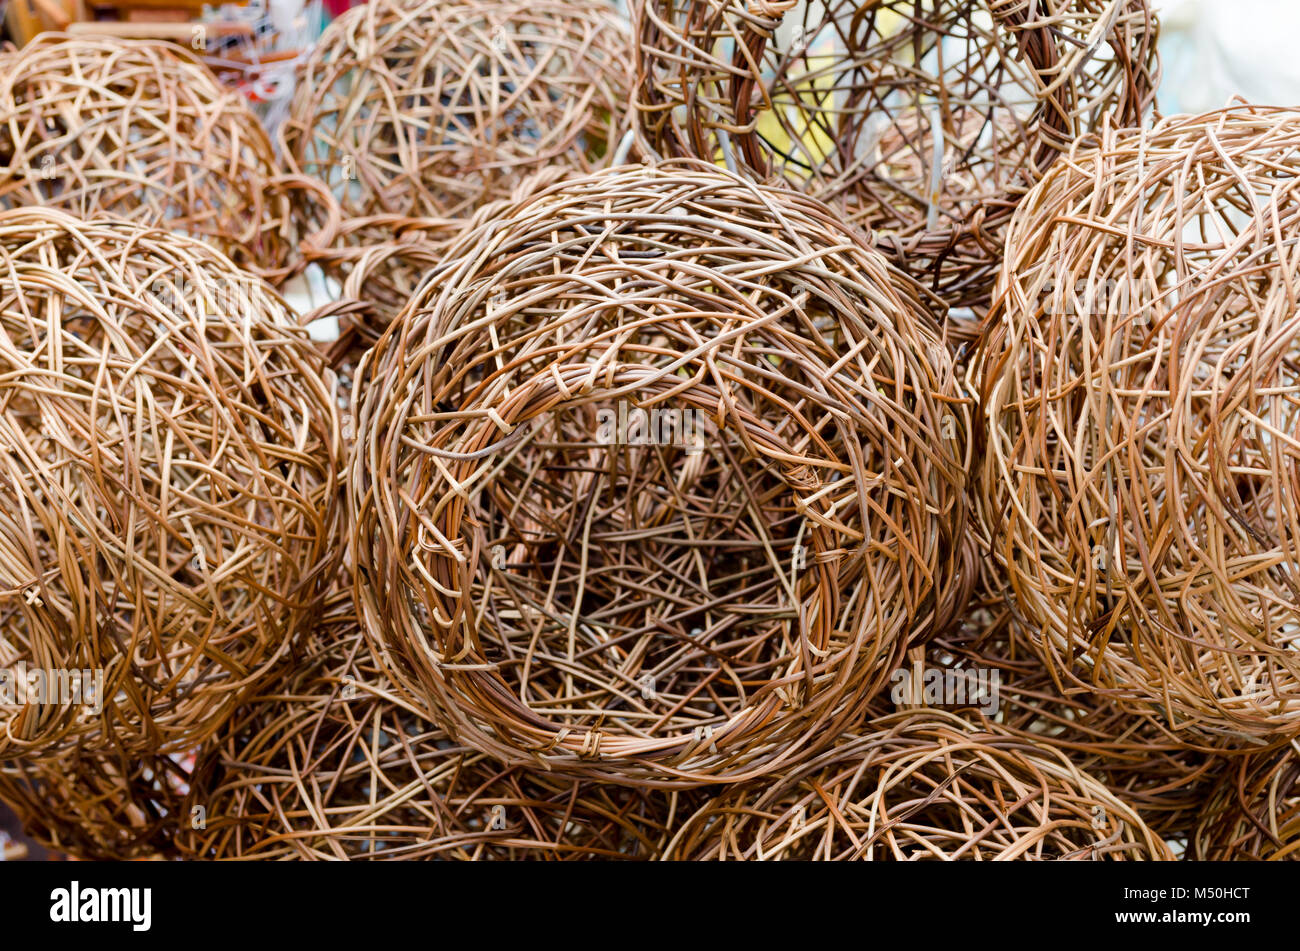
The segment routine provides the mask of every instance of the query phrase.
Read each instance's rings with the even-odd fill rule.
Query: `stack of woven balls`
[[[0,59],[0,467],[0,721],[0,795],[51,848],[90,858],[319,859],[1244,859],[1300,856],[1300,285],[1300,111],[1238,104],[1212,115],[1154,118],[1157,22],[1146,0],[857,0],[637,0],[629,24],[601,0],[375,0],[336,19],[301,65],[291,115],[274,143],[244,106],[184,52],[162,44],[49,37]],[[302,315],[276,290],[314,267],[337,279],[338,298]]]

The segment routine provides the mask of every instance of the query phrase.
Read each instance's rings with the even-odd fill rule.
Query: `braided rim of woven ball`
[[[978,494],[994,556],[1007,575],[1029,636],[1056,679],[1073,687],[1110,692],[1123,708],[1150,718],[1187,743],[1203,747],[1275,743],[1300,734],[1300,593],[1292,576],[1300,558],[1300,528],[1293,510],[1300,488],[1288,451],[1300,422],[1290,408],[1300,393],[1300,378],[1292,364],[1298,341],[1295,233],[1300,226],[1300,111],[1241,105],[1201,116],[1168,118],[1147,132],[1105,130],[1100,137],[1080,142],[1023,203],[1010,229],[998,300],[977,364],[986,442]]]
[[[177,844],[187,857],[230,860],[349,859],[631,859],[657,856],[667,838],[677,796],[531,775],[458,745],[391,691],[361,635],[349,592],[341,589],[331,596],[324,618],[306,650],[236,716],[200,757],[184,814],[204,814],[204,828],[181,830]]]
[[[1110,111],[1120,123],[1137,125],[1153,101],[1160,74],[1155,49],[1157,21],[1146,0],[940,0],[920,5],[911,0],[840,0],[819,4],[779,0],[636,0],[634,16],[639,37],[636,93],[639,125],[650,153],[707,158],[796,182],[873,229],[881,249],[956,307],[985,303],[997,272],[1004,226],[1016,201],[1077,137]],[[936,114],[944,135],[934,135]]]
[[[161,41],[73,36],[47,32],[8,57],[0,74],[0,153],[6,160],[0,171],[0,207],[51,206],[85,217],[107,215],[174,229],[208,240],[239,264],[277,281],[292,273],[297,241],[290,197],[312,191],[299,177],[280,175],[272,143],[237,91],[225,90],[202,62],[185,48]]]
[[[543,170],[589,172],[613,156],[630,125],[627,109],[631,50],[627,23],[601,0],[379,0],[347,11],[329,25],[300,70],[289,116],[281,130],[284,156],[291,167],[321,179],[333,190],[345,219],[356,219],[335,243],[340,248],[384,243],[395,227],[415,222],[439,242],[453,238],[479,207],[507,197],[523,178]],[[305,194],[298,214],[313,220],[321,214],[313,197]]]
[[[0,267],[10,279],[0,288],[0,654],[7,685],[0,757],[32,757],[74,747],[83,753],[122,751],[137,754],[185,752],[214,729],[317,609],[336,561],[338,421],[322,361],[272,288],[202,242],[120,221],[84,222],[54,209],[0,211]],[[48,692],[27,697],[16,672],[44,671]],[[74,672],[85,672],[79,697],[52,689]]]
[[[1223,776],[1218,786],[1207,800],[1191,842],[1191,857],[1203,861],[1300,861],[1300,751],[1294,744],[1278,752],[1237,760]]]
[[[359,610],[394,676],[464,743],[504,759],[621,782],[689,785],[758,776],[825,743],[854,719],[907,645],[948,624],[962,588],[966,411],[935,323],[913,286],[814,199],[752,183],[694,161],[630,167],[559,184],[463,239],[449,267],[422,291],[363,363],[356,393],[357,442],[349,477]],[[647,448],[600,431],[600,417],[641,408],[696,414],[700,431]]]
[[[680,826],[665,856],[672,859],[711,860],[758,859],[837,860],[941,859],[946,860],[1171,860],[1167,845],[1143,823],[1137,812],[1057,750],[992,725],[978,726],[952,713],[928,710],[884,716],[840,739],[833,748],[769,783],[739,785],[709,803]]]

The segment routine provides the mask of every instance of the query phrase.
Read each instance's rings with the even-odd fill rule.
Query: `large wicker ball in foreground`
[[[1300,111],[1243,106],[1203,116],[1169,118],[1147,133],[1108,131],[1100,141],[1082,142],[1024,202],[1011,229],[998,305],[982,357],[981,394],[988,441],[981,472],[981,496],[995,556],[1008,575],[1028,635],[1057,679],[1075,687],[1100,690],[1129,710],[1145,714],[1190,744],[1254,746],[1300,735],[1300,520],[1300,477],[1293,448],[1300,444],[1300,331],[1294,238],[1300,231]]]
[[[6,60],[0,74],[0,207],[52,206],[86,217],[108,215],[172,228],[209,240],[239,264],[278,278],[289,271],[296,241],[291,220],[291,192],[278,177],[273,149],[263,129],[238,93],[223,89],[210,71],[187,50],[165,42],[42,35]]]
[[[680,827],[666,855],[674,859],[915,860],[1047,860],[1076,859],[1165,860],[1173,858],[1164,842],[1146,827],[1135,811],[1058,751],[995,727],[981,728],[953,714],[932,710],[897,714],[871,721],[860,734],[843,738],[833,748],[771,783],[740,786],[707,804]]]
[[[200,760],[186,814],[202,818],[183,827],[179,839],[187,856],[216,859],[514,859],[649,858],[661,851],[674,805],[672,796],[576,782],[545,782],[451,742],[444,733],[392,694],[362,638],[349,595],[334,595],[308,654],[293,664],[232,720]]]
[[[759,776],[828,742],[858,715],[907,645],[940,629],[959,607],[967,414],[936,324],[912,285],[819,202],[689,161],[652,168],[627,167],[558,185],[466,236],[439,280],[425,287],[363,364],[350,482],[360,610],[395,674],[415,697],[426,696],[456,739],[504,759],[616,781],[687,785]]]
[[[330,24],[300,72],[289,119],[282,130],[289,162],[332,186],[345,218],[373,218],[372,227],[351,230],[353,241],[380,240],[405,218],[419,218],[434,240],[450,238],[478,206],[508,195],[521,178],[547,167],[588,171],[614,153],[627,127],[630,39],[626,25],[608,4],[595,0],[380,0],[353,9]]]
[[[173,859],[180,856],[173,844],[177,830],[191,820],[184,810],[184,801],[189,789],[189,773],[182,755],[141,757],[116,753],[82,756],[67,754],[31,762],[11,761],[0,765],[0,800],[9,805],[23,822],[26,833],[56,852],[96,862],[138,859]]]
[[[1294,748],[1288,747],[1279,753],[1238,758],[1231,769],[1225,771],[1215,793],[1207,799],[1192,841],[1192,858],[1205,861],[1300,860],[1300,756]]]
[[[796,182],[874,230],[879,246],[955,306],[983,303],[995,278],[1006,220],[1016,201],[1072,142],[1110,112],[1122,124],[1136,124],[1153,99],[1158,79],[1155,18],[1146,0],[828,0],[638,0],[637,106],[648,146],[666,156],[696,155]]]
[[[75,745],[81,752],[182,753],[214,728],[318,605],[334,558],[337,415],[318,355],[274,291],[201,242],[122,222],[87,223],[57,211],[0,212],[0,630],[8,691],[0,694],[0,757],[27,757]]]

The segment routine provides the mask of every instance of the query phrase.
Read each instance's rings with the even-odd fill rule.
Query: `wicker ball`
[[[188,820],[183,811],[185,797],[189,790],[189,773],[184,756],[130,756],[117,754],[79,756],[71,753],[31,762],[10,761],[0,764],[0,800],[11,807],[23,823],[26,833],[55,852],[93,861],[172,859],[180,856],[173,844],[176,828]]]
[[[810,753],[852,722],[907,646],[942,628],[959,605],[967,418],[936,323],[912,286],[818,201],[682,160],[654,168],[628,167],[557,185],[465,237],[438,280],[428,283],[364,362],[349,483],[360,611],[395,675],[460,741],[501,758],[615,781],[689,785],[757,776]]]
[[[211,859],[322,859],[385,860],[441,858],[464,859],[620,859],[653,857],[664,845],[674,802],[668,795],[534,777],[451,742],[444,733],[393,694],[361,636],[350,596],[333,596],[310,651],[233,718],[200,759],[186,813],[204,819],[183,829],[179,842],[187,857]]]
[[[1147,133],[1113,131],[1077,147],[1024,202],[1011,228],[997,308],[982,356],[981,399],[988,442],[980,478],[985,521],[1032,641],[1057,679],[1075,687],[1103,690],[1125,708],[1148,716],[1191,745],[1258,745],[1300,735],[1300,596],[1295,579],[1300,566],[1300,477],[1291,448],[1300,437],[1300,335],[1293,242],[1300,225],[1300,111],[1243,106],[1199,117],[1171,117]]]
[[[1240,759],[1224,775],[1213,795],[1208,797],[1195,834],[1191,840],[1193,858],[1204,861],[1300,861],[1300,758],[1294,748],[1288,747],[1281,752]]]
[[[491,200],[508,197],[521,178],[547,167],[587,171],[613,154],[628,126],[630,38],[625,22],[602,0],[375,0],[346,13],[330,24],[301,70],[290,113],[282,132],[289,163],[330,184],[346,219],[361,219],[339,243],[364,245],[382,242],[413,218],[435,243],[452,239],[475,210]]]
[[[1078,135],[1096,126],[1103,113],[1135,125],[1153,101],[1158,78],[1155,17],[1146,0],[841,0],[641,0],[636,18],[639,37],[636,103],[648,148],[666,156],[695,155],[794,181],[845,210],[853,221],[872,227],[880,247],[955,306],[983,303],[993,283],[1006,221],[1016,202]]]
[[[0,207],[51,206],[85,217],[104,214],[167,227],[209,240],[238,264],[277,279],[289,272],[295,246],[290,197],[298,193],[288,179],[278,177],[273,149],[260,124],[238,93],[223,89],[209,70],[186,49],[164,42],[42,35],[6,60],[0,76]]]
[[[0,700],[0,757],[29,757],[76,745],[81,752],[169,753],[186,751],[212,730],[318,606],[335,559],[337,415],[317,354],[275,292],[202,242],[123,222],[84,223],[61,212],[30,209],[0,213],[0,425],[0,653],[9,690]],[[103,682],[78,702],[70,690],[54,691],[56,672],[86,672],[83,683]],[[25,695],[21,680],[35,671],[49,672],[45,695]]]
[[[994,727],[980,728],[954,714],[931,710],[896,714],[872,721],[861,734],[844,736],[833,748],[771,783],[742,785],[713,800],[683,823],[666,853],[668,858],[700,860],[772,859],[793,860],[1168,860],[1172,857],[1165,843],[1144,824],[1135,811],[1058,751]]]

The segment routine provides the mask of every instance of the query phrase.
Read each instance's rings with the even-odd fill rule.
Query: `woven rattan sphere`
[[[1218,787],[1207,800],[1191,844],[1192,858],[1205,861],[1300,860],[1300,751],[1288,746],[1280,752],[1239,759],[1223,775]]]
[[[558,185],[467,236],[363,364],[349,494],[356,532],[359,604],[368,630],[384,647],[397,679],[425,698],[458,740],[502,758],[616,781],[694,784],[758,776],[825,743],[855,718],[907,645],[942,627],[958,607],[967,413],[934,320],[915,288],[819,202],[778,187],[758,186],[694,161],[627,167]]]
[[[278,177],[272,146],[260,124],[237,93],[222,88],[206,66],[181,47],[161,42],[44,34],[5,61],[0,80],[0,207],[52,206],[89,218],[102,214],[173,228],[210,241],[238,263],[275,279],[287,273],[294,248],[289,180]]]
[[[0,756],[25,757],[76,744],[82,752],[184,753],[213,728],[318,606],[334,558],[337,416],[316,352],[274,291],[204,243],[123,222],[86,223],[60,212],[31,209],[0,213],[0,633],[7,690],[0,694]],[[61,671],[103,678],[93,697],[55,689]],[[46,693],[28,693],[20,681],[45,671]]]
[[[650,858],[662,850],[674,804],[673,795],[531,777],[458,745],[393,694],[361,636],[350,595],[333,596],[310,652],[293,664],[233,718],[199,761],[186,815],[203,817],[183,830],[180,841],[186,856],[213,859],[517,859]]]
[[[1300,515],[1300,476],[1291,447],[1300,439],[1300,329],[1294,241],[1300,220],[1300,111],[1239,107],[1203,117],[1171,117],[1146,134],[1107,132],[1102,140],[1082,143],[1024,202],[1012,227],[999,301],[982,359],[982,408],[988,436],[980,489],[994,554],[1007,573],[1029,636],[1057,678],[1079,688],[1102,689],[1124,707],[1155,719],[1186,742],[1209,746],[1274,742],[1300,734]]]
[[[983,303],[995,278],[1006,220],[1016,201],[1072,141],[1110,111],[1120,122],[1135,124],[1152,101],[1157,83],[1156,21],[1145,0],[827,0],[639,0],[637,106],[647,146],[663,155],[697,155],[798,183],[873,229],[880,247],[955,306]]]
[[[629,30],[609,5],[598,0],[379,0],[351,10],[329,25],[301,72],[284,134],[286,157],[296,166],[330,184],[346,218],[372,219],[350,229],[351,243],[380,242],[407,218],[419,218],[431,241],[450,239],[477,207],[508,195],[521,179],[546,167],[589,170],[614,152],[629,123],[627,109],[631,55]]]
[[[0,800],[9,805],[23,822],[26,833],[57,853],[98,861],[177,858],[179,854],[173,845],[175,830],[188,820],[183,811],[190,776],[181,756],[128,756],[117,754],[82,756],[67,754],[31,762],[10,761],[0,765]]]
[[[666,855],[673,859],[914,860],[1022,860],[1099,859],[1160,860],[1172,858],[1165,843],[1143,824],[1136,812],[1058,751],[995,727],[981,728],[953,714],[932,710],[895,714],[872,721],[861,735],[844,737],[835,747],[769,784],[742,785],[707,804],[680,827]]]

